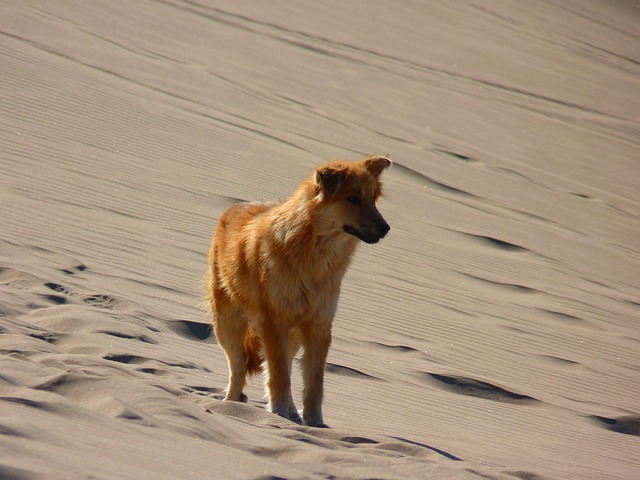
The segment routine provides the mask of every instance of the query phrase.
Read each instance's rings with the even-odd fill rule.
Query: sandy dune
[[[0,479],[440,478],[473,479],[635,479],[640,470],[640,5],[630,0],[261,2],[196,0],[8,1],[0,3]],[[227,375],[225,359],[210,332],[201,289],[210,237],[220,213],[236,201],[285,199],[319,162],[332,158],[358,159],[372,153],[388,154],[396,163],[385,175],[386,195],[379,207],[393,228],[383,243],[361,246],[345,281],[327,368],[325,418],[332,429],[305,428],[266,413],[260,378],[250,382],[248,405],[220,402]]]

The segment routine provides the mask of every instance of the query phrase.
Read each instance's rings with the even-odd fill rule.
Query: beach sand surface
[[[0,3],[0,478],[7,479],[441,479],[635,479],[640,475],[640,7],[635,1],[423,1],[229,2],[202,0],[8,1]],[[384,175],[385,195],[378,206],[393,229],[379,245],[361,245],[344,282],[326,371],[324,411],[330,430],[304,427],[267,413],[261,377],[249,382],[249,404],[222,402],[227,379],[226,361],[211,332],[202,286],[211,236],[221,212],[237,202],[283,200],[325,159],[359,160],[369,154],[387,154],[395,163]],[[300,402],[301,380],[294,366],[294,398]]]

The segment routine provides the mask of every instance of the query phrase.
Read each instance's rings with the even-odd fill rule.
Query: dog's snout
[[[384,236],[389,232],[390,228],[390,227],[386,222],[385,222],[378,223],[377,228],[377,229],[381,236]]]

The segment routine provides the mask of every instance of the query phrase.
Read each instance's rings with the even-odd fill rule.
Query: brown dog
[[[223,214],[215,232],[209,254],[209,273],[207,285],[216,338],[228,358],[229,380],[225,400],[248,401],[242,392],[247,375],[261,371],[264,355],[267,365],[266,387],[269,399],[269,410],[292,420],[300,419],[291,395],[290,379],[293,360],[301,345],[304,350],[302,365],[304,385],[303,396],[303,417],[305,425],[324,426],[321,407],[325,364],[331,340],[331,326],[337,306],[341,282],[359,239],[367,243],[376,243],[387,234],[390,228],[376,208],[376,202],[381,195],[380,173],[392,163],[386,157],[372,156],[359,163],[330,162],[317,168],[312,177],[302,183],[290,199],[284,202],[264,204],[252,203],[234,205]]]

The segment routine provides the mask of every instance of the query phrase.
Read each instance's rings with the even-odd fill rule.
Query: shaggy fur
[[[235,205],[225,212],[220,219],[209,251],[208,293],[216,338],[228,358],[229,380],[225,400],[248,401],[242,391],[248,375],[260,372],[265,359],[267,364],[266,387],[269,399],[269,410],[292,420],[301,419],[291,397],[290,379],[293,359],[301,346],[304,351],[301,363],[303,374],[303,420],[305,425],[324,426],[322,411],[323,381],[326,359],[331,341],[331,326],[338,302],[341,282],[359,240],[375,244],[391,229],[375,206],[381,194],[380,173],[392,163],[386,157],[374,156],[357,163],[343,162],[330,162],[319,167],[309,179],[303,182],[290,199],[281,203],[258,204],[252,203]]]

